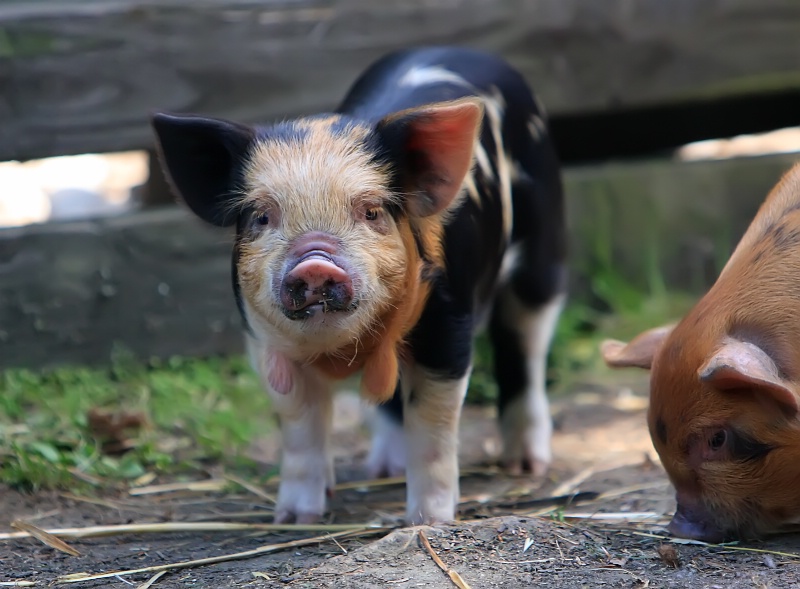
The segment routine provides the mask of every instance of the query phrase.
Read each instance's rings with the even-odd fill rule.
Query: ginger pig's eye
[[[724,446],[727,439],[727,432],[724,430],[718,430],[710,437],[709,442],[709,448],[713,451],[718,451]]]

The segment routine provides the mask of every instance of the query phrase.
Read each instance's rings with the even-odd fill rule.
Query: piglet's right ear
[[[231,199],[235,197],[241,168],[254,139],[254,131],[246,126],[222,120],[195,116],[158,113],[152,116],[151,123],[156,133],[161,160],[174,189],[196,215],[217,226],[232,225],[236,220],[236,215],[231,206]]]
[[[647,369],[651,368],[653,359],[660,349],[667,336],[673,331],[675,325],[668,325],[643,332],[627,344],[616,340],[605,340],[601,345],[601,354],[607,365],[613,368],[636,367]]]
[[[409,192],[406,203],[407,210],[414,216],[423,217],[440,213],[448,209],[459,195],[462,183],[473,163],[473,150],[483,117],[483,105],[478,99],[462,99],[454,101],[433,104],[396,113],[385,118],[378,123],[377,130],[399,164],[403,183]]]

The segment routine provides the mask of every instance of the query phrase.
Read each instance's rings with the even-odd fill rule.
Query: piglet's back
[[[704,347],[716,345],[721,337],[731,336],[757,342],[770,350],[778,364],[793,374],[800,375],[800,262],[800,164],[796,164],[770,192],[712,288],[677,327],[670,341],[693,339],[695,346]]]

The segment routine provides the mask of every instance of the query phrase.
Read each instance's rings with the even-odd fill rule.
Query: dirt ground
[[[401,528],[360,537],[330,539],[250,558],[166,572],[149,586],[153,571],[77,582],[78,587],[226,588],[230,587],[365,588],[458,587],[434,561],[433,553],[469,587],[535,587],[568,589],[603,587],[780,588],[797,586],[800,581],[800,535],[785,535],[735,546],[713,547],[673,542],[660,538],[673,506],[672,492],[649,441],[644,419],[646,380],[639,376],[607,385],[578,385],[575,393],[561,397],[553,405],[557,429],[554,440],[555,464],[548,480],[536,486],[524,478],[507,478],[490,466],[499,446],[491,408],[467,407],[462,426],[462,489],[461,522],[432,528]],[[207,532],[123,535],[67,540],[81,555],[61,553],[30,537],[0,541],[0,586],[23,582],[49,587],[66,574],[120,571],[253,550],[264,545],[323,535],[319,532]],[[13,532],[9,522],[19,518],[42,528],[154,522],[271,522],[271,503],[253,492],[224,493],[185,490],[151,495],[108,494],[88,501],[52,492],[31,496],[0,488],[0,532]],[[366,522],[395,525],[403,511],[403,485],[340,489],[333,499],[330,523]],[[344,395],[337,402],[335,444],[339,481],[362,480],[361,464],[368,446],[361,407],[353,397]],[[529,502],[533,499],[578,492],[602,494],[543,515],[548,506]],[[278,453],[273,436],[258,440],[251,451],[272,461]],[[430,550],[425,547],[419,531],[429,540]],[[742,546],[763,551],[742,551]]]

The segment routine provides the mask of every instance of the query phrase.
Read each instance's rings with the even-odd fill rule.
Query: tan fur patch
[[[368,130],[354,126],[347,134],[334,135],[329,128],[335,119],[300,120],[295,125],[308,133],[302,141],[285,141],[277,140],[260,142],[253,153],[245,176],[246,190],[240,204],[257,206],[272,198],[290,224],[283,228],[287,233],[294,234],[314,230],[314,220],[324,220],[328,231],[348,231],[351,220],[349,209],[355,197],[364,194],[374,195],[378,198],[388,199],[392,196],[386,185],[389,170],[377,168],[371,160],[371,155],[360,144]],[[335,228],[328,224],[337,220]]]

